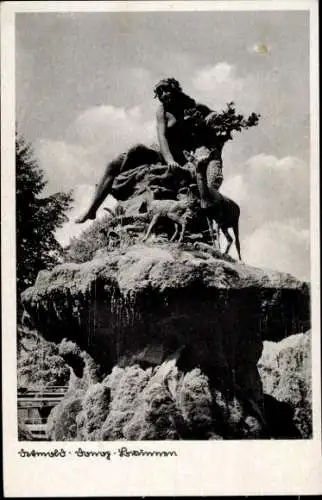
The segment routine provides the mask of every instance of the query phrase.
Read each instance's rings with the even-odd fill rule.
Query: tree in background
[[[72,198],[71,192],[66,193],[60,192],[44,197],[40,196],[47,183],[43,172],[34,156],[32,148],[22,137],[16,134],[16,223],[17,273],[17,291],[18,297],[24,289],[33,284],[39,270],[50,268],[59,262],[62,252],[62,248],[55,237],[55,231],[63,225],[67,220],[66,212],[71,208]]]

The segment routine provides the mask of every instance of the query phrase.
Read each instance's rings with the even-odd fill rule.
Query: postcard
[[[2,47],[2,339],[4,497],[255,495],[301,495],[322,493],[320,350],[318,68],[318,3],[312,0],[298,1],[236,1],[4,2],[1,7]]]

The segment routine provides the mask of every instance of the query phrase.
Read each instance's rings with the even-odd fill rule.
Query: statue
[[[187,232],[187,225],[192,227],[191,232],[199,235],[202,241],[208,241],[209,235],[213,245],[219,244],[219,233],[221,229],[227,240],[226,255],[233,241],[227,229],[232,228],[234,233],[237,252],[240,260],[239,225],[240,208],[236,203],[219,193],[223,180],[223,171],[222,150],[227,141],[232,139],[232,132],[258,125],[259,115],[253,112],[247,119],[236,112],[233,102],[227,104],[227,108],[220,112],[213,111],[208,106],[198,103],[192,98],[184,93],[178,81],[173,78],[167,78],[158,82],[154,89],[154,96],[160,103],[156,113],[156,122],[159,147],[150,147],[140,144],[134,146],[108,163],[89,208],[76,222],[82,223],[90,219],[95,219],[97,210],[108,194],[112,194],[116,199],[126,201],[138,198],[142,204],[142,196],[150,200],[150,206],[146,215],[152,215],[148,229],[143,240],[145,241],[162,219],[167,219],[176,225],[171,241],[175,239],[181,226],[180,243]],[[189,190],[188,200],[177,202],[181,195]],[[136,219],[142,217],[139,205],[136,209]],[[212,227],[217,222],[217,231]],[[151,204],[151,195],[155,202]]]
[[[107,165],[103,176],[97,187],[94,197],[87,211],[75,221],[79,224],[91,219],[95,219],[97,210],[106,198],[108,194],[112,193],[112,186],[116,177],[124,172],[134,169],[139,166],[158,163],[167,165],[171,168],[184,165],[186,161],[184,150],[197,147],[200,139],[196,133],[195,123],[189,119],[189,110],[198,110],[202,115],[207,123],[207,116],[213,116],[212,111],[207,106],[200,104],[183,92],[178,81],[173,78],[167,78],[160,81],[155,87],[154,91],[155,97],[161,101],[156,114],[157,132],[160,151],[156,148],[150,148],[141,144],[133,146],[129,151],[118,156]]]
[[[235,106],[233,102],[229,102],[225,110],[220,113],[213,111],[204,119],[197,109],[190,113],[190,118],[193,122],[195,127],[198,131],[199,140],[195,150],[185,151],[184,153],[188,161],[193,161],[198,175],[198,184],[201,200],[201,208],[207,208],[212,203],[213,196],[216,200],[217,192],[223,183],[223,167],[222,154],[223,148],[226,142],[232,139],[232,132],[247,129],[258,124],[259,114],[253,113],[246,119],[241,115],[236,115]]]

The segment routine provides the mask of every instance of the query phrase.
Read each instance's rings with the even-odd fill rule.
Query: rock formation
[[[283,437],[274,427],[270,413],[292,402],[285,397],[279,398],[276,387],[284,382],[272,382],[274,389],[269,388],[266,363],[260,364],[265,391],[272,396],[265,396],[257,365],[262,353],[263,341],[276,342],[310,328],[310,309],[309,286],[288,274],[254,268],[223,255],[208,244],[209,238],[206,221],[196,211],[183,244],[169,243],[167,234],[174,232],[168,221],[160,225],[155,236],[144,245],[141,241],[146,222],[140,210],[147,199],[147,187],[160,198],[177,198],[179,192],[195,182],[188,166],[184,172],[169,173],[163,165],[143,166],[120,175],[115,181],[114,194],[121,201],[116,215],[107,219],[100,249],[92,260],[82,263],[69,262],[40,273],[34,285],[22,294],[22,303],[30,322],[48,342],[62,343],[58,351],[73,370],[70,390],[64,399],[54,410],[49,421],[50,437],[55,440],[74,439],[227,439]],[[282,413],[289,423],[293,423],[293,411]],[[121,235],[130,228],[133,238],[124,240]],[[111,244],[112,234],[120,235],[115,243]],[[301,437],[296,430],[288,437]]]
[[[309,332],[289,336],[277,343],[265,341],[262,355],[259,361],[258,366],[264,392],[276,400],[284,404],[284,413],[293,409],[293,424],[303,437],[308,438],[312,437],[312,379],[311,332]],[[283,416],[283,405],[276,405],[274,406],[279,406],[280,415],[273,415],[277,422],[275,425],[281,435],[284,431],[284,436],[291,430],[282,422]]]
[[[243,415],[255,418],[256,434],[262,422],[264,400],[257,364],[262,352],[263,340],[277,341],[293,333],[307,330],[309,326],[309,287],[287,274],[262,270],[225,260],[205,245],[198,249],[188,243],[184,248],[165,243],[149,245],[137,244],[122,251],[118,249],[83,264],[63,264],[52,271],[40,273],[33,287],[27,290],[22,297],[24,307],[35,327],[47,339],[58,343],[65,337],[75,342],[93,358],[99,367],[100,381],[111,372],[114,366],[127,370],[135,366],[137,370],[160,369],[172,356],[177,370],[176,381],[197,369],[208,379],[212,394],[206,415],[212,412],[213,401],[218,397],[227,403],[227,408],[238,405],[239,420],[245,421]],[[135,432],[126,430],[133,439],[145,434]],[[148,388],[146,387],[147,401],[152,398]],[[213,429],[208,430],[210,434],[216,434]],[[141,420],[140,429],[145,428]],[[109,438],[106,430],[104,439]],[[105,421],[104,429],[109,427]]]

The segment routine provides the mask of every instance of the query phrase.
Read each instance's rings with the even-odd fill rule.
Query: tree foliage
[[[17,238],[16,242],[17,248],[17,289],[19,293],[32,284],[41,269],[53,267],[59,260],[62,249],[55,237],[55,231],[67,221],[66,213],[71,207],[72,199],[71,192],[66,193],[60,192],[44,197],[40,196],[47,183],[42,170],[35,159],[32,148],[21,136],[16,135],[16,232]]]

